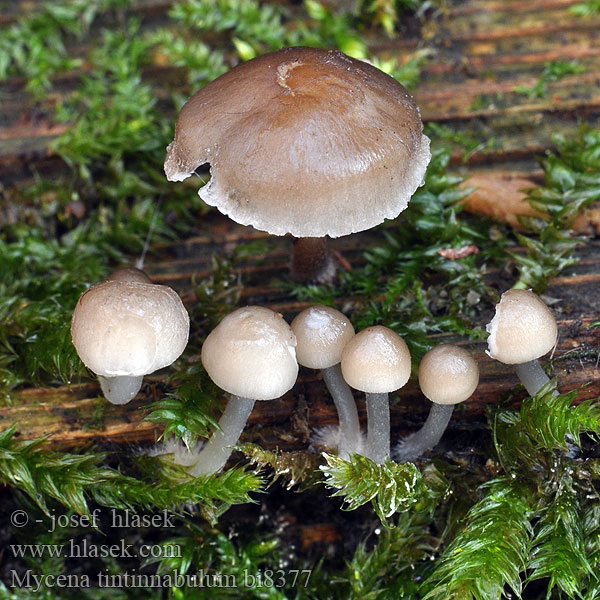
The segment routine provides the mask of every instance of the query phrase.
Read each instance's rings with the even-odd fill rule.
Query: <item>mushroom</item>
[[[515,365],[516,372],[530,396],[534,396],[549,379],[539,364],[537,359],[549,352],[555,346],[557,339],[557,326],[555,318],[544,302],[531,290],[511,289],[502,294],[500,301],[496,306],[495,316],[486,328],[489,333],[487,354],[492,358],[504,364]]]
[[[428,351],[421,361],[418,374],[420,388],[424,395],[433,403],[426,421],[420,430],[401,441],[396,448],[396,459],[400,462],[414,461],[425,452],[435,446],[440,440],[451,417],[455,404],[465,401],[472,395],[478,385],[479,373],[477,363],[467,351],[454,345],[442,344]]]
[[[233,445],[237,442],[256,401],[277,399],[293,387],[299,371],[295,353],[296,339],[290,327],[279,314],[267,308],[255,306],[249,306],[235,311],[226,316],[207,337],[203,345],[201,355],[202,364],[210,377],[219,387],[232,395],[219,422],[219,430],[215,432],[200,453],[191,473],[196,476],[214,473],[222,468],[231,454]]]
[[[390,455],[390,418],[388,394],[404,386],[410,377],[411,367],[410,353],[406,344],[400,336],[390,329],[382,326],[372,326],[358,333],[346,345],[342,353],[341,368],[344,378],[351,387],[366,393],[366,401],[368,425],[366,447],[364,455],[381,465]]]
[[[295,274],[308,280],[328,280],[335,271],[330,254],[325,250],[325,236],[337,237],[368,229],[388,219],[394,218],[407,207],[409,199],[422,182],[430,158],[429,139],[423,134],[420,113],[412,97],[396,80],[368,63],[351,58],[337,51],[295,46],[263,55],[240,65],[205,86],[189,99],[178,115],[174,139],[168,147],[164,168],[168,181],[183,181],[204,163],[210,163],[211,179],[199,192],[202,199],[236,221],[276,235],[291,234],[299,239],[294,243],[292,264]]]
[[[141,271],[123,269],[114,273],[112,279],[93,286],[82,294],[74,310],[71,326],[72,341],[80,358],[89,369],[97,374],[104,395],[112,404],[125,404],[134,398],[142,384],[143,376],[173,363],[182,353],[187,345],[189,330],[189,318],[186,310],[176,292],[167,286],[152,284],[147,276]]]
[[[108,276],[107,280],[112,281],[125,281],[151,284],[153,282],[144,271],[135,267],[122,267],[114,271]]]
[[[340,312],[332,308],[324,306],[314,306],[304,310],[293,319],[291,326],[297,340],[296,352],[298,363],[303,366],[320,370],[324,381],[332,397],[338,413],[339,428],[338,455],[346,460],[350,454],[359,452],[361,444],[361,436],[357,408],[350,388],[343,378],[340,365],[343,348],[354,335],[354,329],[348,318]]]

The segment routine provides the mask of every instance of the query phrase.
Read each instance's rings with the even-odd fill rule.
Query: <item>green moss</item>
[[[571,227],[577,215],[584,208],[600,198],[600,131],[583,126],[576,137],[568,139],[560,135],[554,135],[553,140],[557,147],[558,154],[549,153],[539,160],[545,174],[545,184],[527,191],[527,201],[543,218],[522,218],[521,222],[529,231],[528,235],[517,234],[518,243],[526,249],[525,253],[510,252],[519,270],[519,278],[514,287],[530,288],[539,293],[546,289],[549,279],[557,275],[568,266],[577,262],[573,255],[574,248],[585,241],[585,237],[573,235]]]
[[[580,2],[573,5],[568,8],[570,13],[579,17],[587,17],[595,15],[600,13],[600,0],[585,0],[584,2]]]
[[[93,499],[99,505],[121,509],[144,508],[170,509],[186,503],[200,503],[206,517],[213,522],[232,504],[252,501],[248,493],[260,490],[262,483],[261,477],[241,469],[232,469],[221,475],[193,479],[181,468],[154,458],[142,457],[139,467],[147,477],[134,478],[102,464],[106,459],[105,453],[73,454],[53,452],[44,447],[45,438],[23,441],[15,439],[16,428],[12,427],[0,433],[0,480],[26,493],[46,514],[50,514],[50,506],[57,503],[81,515],[90,515],[89,500]]]
[[[543,70],[537,82],[532,87],[524,86],[517,86],[514,91],[527,96],[531,99],[545,98],[548,94],[548,83],[557,81],[569,75],[578,74],[585,72],[586,67],[576,60],[568,61],[558,61],[550,61],[545,63]]]

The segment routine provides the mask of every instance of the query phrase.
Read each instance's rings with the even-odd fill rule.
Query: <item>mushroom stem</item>
[[[448,424],[454,409],[454,404],[443,404],[433,403],[426,421],[418,431],[402,440],[398,445],[396,449],[396,460],[399,462],[406,462],[413,461],[420,457],[422,454],[436,446],[440,440]]]
[[[518,376],[530,396],[533,396],[550,380],[540,365],[538,359],[533,360],[528,362],[515,365],[515,368]]]
[[[256,400],[232,395],[219,422],[219,430],[215,432],[199,454],[197,462],[189,472],[194,476],[200,476],[218,472],[226,463],[232,452],[232,447],[237,443]]]
[[[305,238],[295,238],[293,242],[292,263],[291,268],[292,276],[296,279],[302,281],[315,281],[319,283],[329,283],[333,281],[336,273],[336,265],[327,247],[326,237],[317,238],[311,237]]]
[[[106,377],[98,374],[98,378],[103,394],[108,401],[116,405],[124,405],[131,401],[137,394],[141,387],[143,380],[143,376],[126,376]]]
[[[388,393],[366,393],[367,419],[368,423],[366,449],[364,454],[376,463],[381,464],[390,456],[390,413],[389,408]]]
[[[339,432],[338,455],[340,458],[347,459],[351,453],[355,453],[359,452],[361,440],[360,428],[357,407],[351,389],[344,379],[341,370],[341,364],[339,363],[330,367],[324,368],[321,371],[324,382],[332,397],[338,413],[339,425]]]

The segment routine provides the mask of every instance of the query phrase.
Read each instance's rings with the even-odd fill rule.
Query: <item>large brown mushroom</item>
[[[331,257],[324,249],[325,236],[337,237],[368,229],[400,213],[422,181],[430,158],[429,139],[423,135],[420,113],[411,96],[396,80],[369,64],[349,57],[337,51],[298,47],[269,53],[238,66],[207,85],[190,98],[179,113],[173,142],[168,146],[164,169],[168,180],[183,181],[203,164],[210,163],[211,181],[198,192],[202,199],[236,221],[276,235],[291,234],[300,240],[295,243],[293,263],[297,275],[305,279],[320,280],[332,278]]]

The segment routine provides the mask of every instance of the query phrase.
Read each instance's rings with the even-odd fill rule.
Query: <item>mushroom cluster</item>
[[[319,370],[337,408],[339,419],[338,455],[346,460],[353,453],[363,454],[378,464],[390,459],[390,415],[388,395],[406,385],[411,373],[411,357],[406,342],[390,328],[374,326],[356,333],[349,318],[331,307],[313,306],[303,311],[288,325],[281,315],[265,307],[247,306],[228,314],[207,337],[202,347],[201,360],[208,375],[222,389],[231,395],[214,434],[194,458],[179,457],[195,476],[215,473],[223,468],[240,436],[256,402],[278,399],[295,385],[300,365]],[[73,342],[84,363],[97,374],[106,397],[115,404],[127,403],[138,391],[144,375],[172,363],[184,350],[188,337],[189,319],[179,297],[170,288],[152,284],[143,271],[129,269],[116,271],[107,281],[92,287],[82,295],[73,314],[72,327]],[[528,290],[510,290],[502,295],[494,317],[488,325],[488,354],[503,363],[516,365],[517,371],[528,392],[534,394],[549,380],[536,360],[555,346],[557,335],[556,320],[540,298]],[[476,389],[479,379],[478,364],[467,351],[454,345],[442,344],[426,353],[419,365],[418,378],[421,391],[433,404],[422,428],[398,443],[393,456],[399,462],[414,461],[438,444],[450,419],[455,405],[468,399]],[[362,440],[358,412],[351,388],[366,393],[367,429],[366,444]]]
[[[243,63],[205,86],[188,100],[179,113],[173,141],[168,146],[164,168],[168,181],[183,181],[204,164],[210,164],[211,181],[198,192],[203,200],[238,222],[277,235],[293,235],[292,273],[302,280],[331,281],[336,269],[324,238],[343,236],[373,227],[403,211],[423,180],[431,154],[417,105],[399,82],[371,65],[333,50],[298,47],[279,50]],[[256,402],[277,399],[294,386],[300,365],[319,370],[337,409],[339,421],[338,453],[343,459],[360,452],[380,465],[391,457],[389,394],[405,386],[411,374],[411,354],[402,337],[381,324],[356,333],[349,319],[338,310],[318,305],[304,310],[288,325],[281,315],[265,307],[249,306],[232,312],[208,335],[202,348],[202,364],[214,383],[231,395],[216,431],[197,456],[191,470],[194,475],[212,474],[224,467]],[[182,354],[188,340],[189,318],[178,295],[168,287],[153,284],[144,272],[136,269],[122,269],[81,295],[74,312],[71,329],[73,342],[84,364],[97,374],[105,397],[115,404],[125,404],[137,394],[145,375],[170,364]],[[536,361],[556,345],[557,325],[545,303],[529,290],[511,290],[503,294],[488,329],[489,357],[514,366],[529,394],[535,394],[549,379]],[[467,400],[478,386],[479,374],[476,362],[464,349],[443,343],[426,354],[419,367],[419,384],[424,395],[433,403],[423,428],[399,443],[394,454],[399,461],[414,460],[439,443],[456,404]],[[357,407],[351,387],[366,394],[367,434],[363,444]]]
[[[239,437],[256,400],[276,399],[293,387],[298,371],[298,365],[319,370],[338,412],[339,429],[336,437],[339,457],[346,459],[353,453],[363,454],[379,465],[390,459],[390,415],[388,395],[406,385],[411,373],[411,356],[405,341],[391,329],[381,326],[372,326],[356,334],[349,319],[339,311],[326,306],[313,306],[300,312],[288,326],[281,316],[266,308],[248,307],[232,312],[209,334],[202,349],[202,362],[211,379],[232,396],[219,423],[219,428],[202,451],[192,471],[196,475],[214,473],[223,467]],[[451,416],[454,405],[469,398],[477,386],[479,375],[477,365],[468,352],[455,346],[441,345],[426,354],[420,365],[419,380],[423,392],[433,403],[430,414],[422,429],[399,444],[395,454],[399,461],[414,460],[439,442]],[[366,393],[367,425],[366,444],[362,440],[358,412],[351,387]]]

